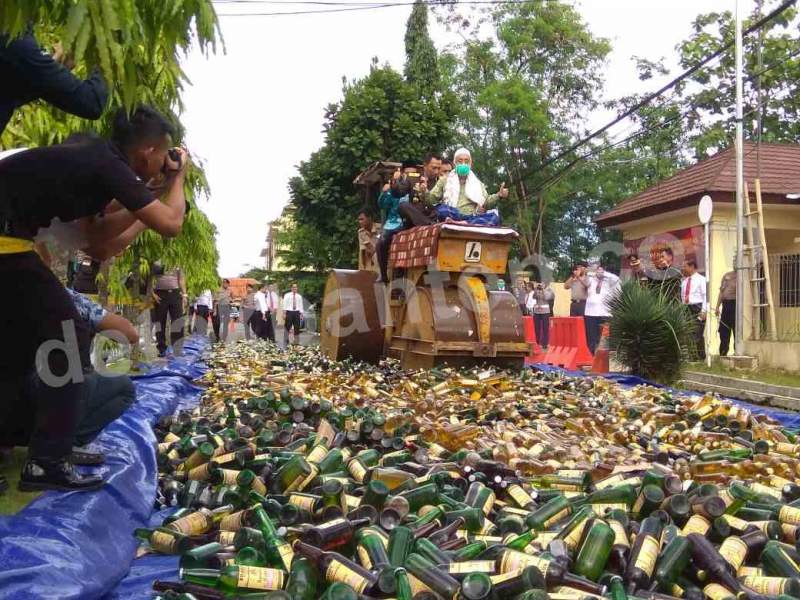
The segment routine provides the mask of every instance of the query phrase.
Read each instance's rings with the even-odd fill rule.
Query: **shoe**
[[[105,462],[105,458],[104,454],[97,452],[92,452],[80,447],[73,447],[70,458],[70,462],[74,465],[85,466],[94,466],[103,464]]]
[[[86,491],[98,489],[104,484],[103,478],[95,475],[83,475],[77,472],[72,463],[64,459],[54,462],[38,460],[28,460],[24,466],[18,486],[20,492],[51,490],[76,491]]]

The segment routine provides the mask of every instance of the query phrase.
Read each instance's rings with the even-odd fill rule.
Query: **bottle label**
[[[359,483],[363,483],[365,477],[367,472],[366,468],[362,465],[360,461],[355,459],[348,462],[348,470],[355,480]]]
[[[754,482],[749,486],[753,491],[759,494],[765,495],[781,500],[782,498],[782,491],[769,486],[755,482]]]
[[[738,536],[730,536],[724,540],[719,549],[720,554],[733,568],[735,573],[739,569],[744,562],[748,548],[746,544]]]
[[[291,546],[287,543],[280,541],[277,546],[278,553],[286,571],[289,572],[290,570],[292,561],[294,557],[294,552]]]
[[[585,529],[589,521],[589,518],[583,520],[574,527],[564,539],[565,545],[572,551],[576,550]]]
[[[237,485],[237,479],[239,472],[234,470],[226,469],[219,469],[218,472],[221,472],[223,477],[222,479],[222,483],[227,486],[233,486]]]
[[[632,508],[631,512],[635,515],[639,514],[643,505],[645,501],[645,496],[643,491],[638,496]]]
[[[317,477],[319,473],[319,470],[317,466],[311,463],[311,473],[297,485],[297,490],[301,491],[307,488]]]
[[[721,489],[718,494],[720,498],[722,498],[726,506],[726,507],[730,507],[736,499],[729,493],[728,489]]]
[[[518,484],[513,484],[507,488],[506,492],[520,508],[530,505],[533,501],[532,497]]]
[[[523,518],[530,514],[530,511],[510,506],[504,506],[502,510],[506,514],[517,515],[523,517]],[[497,501],[498,506],[501,501]]]
[[[746,577],[764,577],[764,570],[758,567],[742,566],[737,572],[737,576],[741,578]]]
[[[208,528],[208,521],[204,514],[200,512],[196,512],[170,523],[168,527],[186,535],[198,535],[204,533]]]
[[[325,530],[330,528],[337,527],[344,523],[344,524],[348,523],[347,519],[341,518],[337,518],[330,521],[322,523],[316,526],[316,530]]]
[[[620,510],[628,511],[628,507],[626,503],[600,503],[594,504],[594,502],[591,506],[595,513],[602,515],[607,511],[619,509]]]
[[[317,444],[312,450],[306,457],[307,462],[312,463],[318,463],[324,458],[328,451],[323,444]]]
[[[449,574],[465,574],[473,572],[479,572],[491,574],[496,571],[496,563],[492,560],[476,560],[472,561],[458,562],[450,563],[447,568]]]
[[[707,519],[701,515],[693,515],[686,523],[681,533],[685,536],[691,533],[696,533],[701,535],[705,535],[709,529],[711,525]]]
[[[800,525],[800,508],[792,507],[785,504],[778,512],[778,518],[781,523],[786,524],[796,525]]]
[[[543,523],[543,527],[546,529],[570,515],[570,509],[571,508],[567,507],[552,516]]]
[[[512,571],[517,571],[529,566],[536,566],[545,576],[551,561],[546,559],[511,550],[508,550],[503,553],[500,564],[500,570],[503,574]]]
[[[520,576],[523,570],[515,570],[508,572],[490,576],[493,586],[496,586],[501,583],[515,578]]]
[[[774,447],[773,450],[778,453],[793,456],[800,454],[800,444],[793,444],[785,442],[777,442]]]
[[[704,594],[711,600],[724,600],[732,598],[736,598],[734,594],[726,588],[719,584],[715,583],[710,583],[703,588]]]
[[[672,585],[671,591],[672,595],[678,598],[682,598],[684,596],[685,590],[680,586],[676,583]]]
[[[217,457],[213,460],[218,464],[224,464],[233,462],[235,459],[235,453],[228,453]]]
[[[270,568],[253,566],[239,565],[238,568],[237,589],[242,589],[265,590],[273,591],[282,589],[284,584],[284,573],[282,570]]]
[[[428,593],[432,592],[431,588],[424,583],[418,579],[411,573],[407,573],[413,597],[420,593],[424,592]]]
[[[481,534],[488,534],[495,530],[496,528],[495,524],[488,519],[484,519],[484,523],[479,532]]]
[[[566,586],[555,586],[548,595],[551,600],[581,600],[586,597],[593,598],[600,598],[597,596],[578,589]]]
[[[748,527],[749,523],[741,518],[731,515],[726,514],[722,516],[728,524],[734,529],[740,531],[744,531]]]
[[[206,481],[210,478],[210,462],[192,469],[188,472],[187,477],[189,480]]]
[[[652,576],[660,548],[659,543],[652,535],[645,535],[643,539],[633,567],[643,571],[647,574],[648,578]]]
[[[625,529],[623,525],[618,521],[612,519],[608,521],[608,523],[614,533],[614,540],[613,544],[617,546],[622,546],[626,548],[630,548],[628,537]]]
[[[482,510],[485,516],[488,516],[491,511],[495,501],[496,497],[495,493],[491,492],[487,497],[482,507]]]
[[[165,554],[174,554],[177,540],[175,537],[167,533],[160,531],[154,531],[151,536],[149,544],[150,543],[151,548],[157,552]]]
[[[797,525],[787,524],[783,523],[785,524],[781,524],[782,533],[785,540],[789,543],[795,543],[799,540],[798,534],[798,530],[800,529]]]
[[[239,511],[228,515],[221,520],[219,524],[219,529],[224,531],[235,532],[242,528],[243,523],[242,522],[246,511]]]
[[[615,486],[623,481],[624,475],[622,474],[617,474],[609,477],[596,483],[595,485],[595,489],[599,490],[608,488],[609,487]]]
[[[251,484],[251,489],[257,493],[261,495],[266,495],[267,491],[266,486],[261,477],[257,476],[253,480]]]
[[[311,495],[299,494],[291,494],[288,499],[288,503],[312,513],[319,497]]]
[[[224,546],[230,546],[234,544],[234,539],[236,535],[236,531],[220,531],[218,538],[218,543]]]
[[[330,582],[339,582],[348,585],[361,595],[368,586],[368,580],[345,564],[334,558],[329,565],[326,571],[326,579]]]
[[[756,593],[771,596],[777,596],[785,593],[786,584],[789,578],[780,577],[747,576],[742,581],[743,585]]]
[[[357,553],[359,560],[363,566],[369,570],[372,570],[373,564],[372,566],[372,561],[366,549],[360,544],[357,548]]]

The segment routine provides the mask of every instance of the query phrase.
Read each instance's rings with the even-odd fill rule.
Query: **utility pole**
[[[735,141],[736,163],[736,263],[735,267],[737,275],[736,284],[736,307],[734,349],[736,356],[744,356],[744,314],[745,292],[745,278],[751,275],[744,264],[743,255],[744,197],[743,130],[743,80],[742,75],[743,67],[742,10],[743,0],[736,0],[735,29],[735,74],[736,102],[735,110],[736,122],[736,137]]]

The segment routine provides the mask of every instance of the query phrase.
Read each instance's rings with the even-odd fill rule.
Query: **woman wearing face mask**
[[[495,225],[499,223],[499,215],[494,211],[487,213],[487,209],[495,204],[497,200],[508,196],[508,191],[503,183],[496,194],[489,195],[485,186],[472,171],[472,161],[470,152],[465,148],[460,148],[454,155],[455,169],[445,178],[441,178],[427,195],[426,200],[429,204],[437,204],[436,211],[440,220],[466,221],[472,224],[489,225]]]

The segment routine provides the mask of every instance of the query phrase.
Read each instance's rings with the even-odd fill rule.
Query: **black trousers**
[[[701,321],[698,317],[702,311],[702,304],[690,304],[688,307],[693,317],[694,331],[694,351],[699,359],[704,360],[706,356],[705,351],[705,341],[704,337],[705,321]]]
[[[728,355],[730,348],[730,342],[735,328],[736,310],[736,300],[723,300],[719,326],[718,330],[720,338],[720,356],[724,356]]]
[[[195,319],[195,328],[194,332],[205,337],[207,335],[208,321],[210,310],[208,306],[202,305],[198,305],[195,312],[196,316]]]
[[[418,204],[409,202],[402,202],[398,208],[398,212],[409,227],[426,225],[430,225],[437,222],[436,220],[427,215],[423,209]]]
[[[381,280],[384,282],[388,282],[388,263],[391,245],[393,237],[403,229],[396,229],[394,230],[384,230],[377,242],[376,248],[381,276]]]
[[[543,347],[548,347],[549,343],[549,326],[550,314],[540,314],[534,313],[533,316],[536,340],[539,345]]]
[[[584,322],[587,341],[587,345],[591,353],[594,354],[600,341],[603,322],[604,323],[608,321],[608,317],[596,316],[584,316]]]
[[[580,300],[576,301],[572,300],[570,306],[570,316],[574,317],[577,316],[584,316],[585,310],[586,300]]]
[[[170,320],[170,343],[175,351],[178,342],[183,336],[183,306],[180,288],[171,290],[156,290],[155,292],[160,300],[153,309],[155,320],[158,325],[156,333],[158,353],[163,355],[167,348],[166,338],[167,324],[167,316]]]
[[[129,376],[104,377],[95,372],[86,375],[85,390],[78,411],[77,426],[73,445],[83,446],[94,440],[105,427],[125,412],[135,402],[135,388]],[[22,392],[23,402],[19,403],[7,423],[1,424],[4,446],[26,446],[35,425],[33,415],[23,407],[31,405],[35,406],[40,396],[40,388],[45,384],[32,372]]]
[[[5,282],[6,288],[0,296],[0,404],[0,423],[7,429],[14,426],[14,414],[27,415],[31,423],[28,445],[30,457],[43,462],[58,461],[69,456],[75,437],[81,404],[86,389],[85,376],[92,371],[89,358],[90,334],[88,326],[78,315],[72,300],[56,277],[34,251],[25,253],[0,255],[0,281]],[[37,388],[34,400],[23,392],[33,371],[37,371],[45,383]],[[0,431],[0,445],[7,445],[2,438],[4,434]],[[41,359],[37,362],[37,350]]]
[[[274,343],[275,341],[275,331],[272,316],[270,311],[263,315],[262,339],[266,339]]]
[[[301,315],[300,311],[292,311],[286,310],[285,316],[284,344],[288,343],[288,337],[290,330],[294,330],[295,343],[298,343],[301,323]]]

